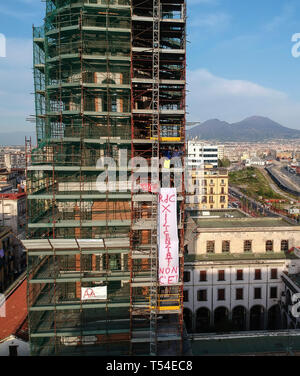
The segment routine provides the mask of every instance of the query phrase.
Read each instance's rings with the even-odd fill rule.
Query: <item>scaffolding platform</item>
[[[135,167],[131,163],[131,158],[143,158],[148,162],[164,159],[166,154],[179,155],[183,166],[185,153],[186,97],[186,6],[184,0],[147,0],[142,3],[137,0],[45,0],[46,12],[43,27],[33,27],[35,114],[37,140],[36,147],[26,146],[27,216],[27,238],[23,243],[27,251],[28,271],[28,302],[31,355],[99,355],[182,354],[183,338],[184,204],[184,169],[175,166],[168,169],[172,186],[180,175],[177,199],[180,277],[177,285],[171,286],[170,291],[176,302],[168,304],[162,300],[162,286],[158,283],[157,208],[157,194],[147,191],[134,192],[131,185],[124,185],[123,180],[129,182],[136,171],[146,175],[150,185],[152,172],[158,176],[167,170],[158,165],[152,169]],[[125,178],[113,189],[109,184],[101,191],[96,183],[100,174]],[[82,291],[87,288],[90,293],[102,288],[107,290],[106,299],[83,300]],[[114,162],[108,166],[98,164],[105,157]],[[170,325],[161,325],[161,316]],[[142,309],[136,310],[136,304],[143,304]]]

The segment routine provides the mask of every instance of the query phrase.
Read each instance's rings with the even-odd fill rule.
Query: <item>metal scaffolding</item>
[[[171,154],[176,150],[185,155],[185,0],[75,0],[47,0],[45,23],[43,27],[33,29],[34,47],[34,70],[37,146],[34,150],[28,145],[27,187],[28,213],[27,239],[24,243],[28,253],[28,298],[31,351],[33,355],[96,354],[124,355],[131,354],[157,355],[182,353],[183,323],[183,244],[184,180],[182,171],[182,193],[178,194],[180,254],[180,283],[167,289],[159,286],[158,279],[157,212],[158,194],[153,188],[153,175],[151,188],[143,192],[134,192],[131,186],[126,185],[134,171],[134,166],[130,166],[130,158],[143,157],[152,164],[152,172],[160,185],[161,167],[159,161],[167,149]],[[82,288],[95,288],[101,286],[107,287],[107,299],[84,301],[81,295]],[[100,173],[115,174],[118,181],[116,192],[108,188],[100,192],[96,183]],[[114,162],[114,167],[99,166],[98,159],[109,156]],[[150,184],[150,172],[145,179]],[[170,168],[171,180],[175,169]]]
[[[142,138],[150,142],[146,143],[132,143],[132,157],[152,158],[152,183],[155,187],[161,176],[161,167],[159,161],[166,151],[171,152],[178,149],[183,157],[185,153],[185,8],[184,1],[165,1],[155,0],[147,1],[133,0],[131,10],[132,23],[131,56],[132,60],[131,77],[132,139]],[[158,257],[157,232],[158,196],[152,186],[151,202],[145,202],[141,193],[138,202],[132,202],[132,243],[131,258],[132,262],[131,275],[131,354],[142,354],[147,352],[152,355],[177,355],[182,353],[183,322],[182,311],[182,280],[182,274],[179,284],[168,288],[160,287],[158,281]],[[179,224],[183,223],[184,196],[179,205]],[[183,272],[183,248],[181,242],[180,247],[181,274]],[[142,220],[139,228],[134,224],[137,219]],[[142,270],[148,273],[143,278],[139,275]],[[149,227],[149,221],[153,221],[154,225]],[[182,227],[180,237],[182,242],[183,231]]]

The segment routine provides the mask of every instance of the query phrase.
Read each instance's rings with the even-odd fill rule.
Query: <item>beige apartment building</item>
[[[293,152],[291,151],[277,151],[276,154],[276,159],[281,160],[288,160],[293,159]]]
[[[295,268],[300,268],[300,259],[295,250],[300,244],[300,226],[292,225],[279,218],[257,218],[243,217],[240,212],[231,211],[227,218],[219,212],[212,213],[212,218],[189,218],[186,233],[186,243],[184,297],[185,319],[189,332],[233,331],[277,329],[286,328],[286,321],[282,317],[280,301],[285,288],[281,276],[292,273]]]
[[[228,209],[228,170],[223,168],[213,169],[215,168],[207,168],[196,170],[191,172],[192,176],[193,184],[196,188],[195,189],[195,193],[191,194],[186,197],[187,208],[193,210],[209,210]]]
[[[12,229],[13,233],[21,239],[25,239],[26,221],[26,193],[21,191],[21,188],[19,193],[8,193],[0,194],[0,225],[4,226],[8,226]]]
[[[15,236],[12,232],[10,227],[0,225],[0,294],[4,292],[14,281],[16,277],[23,271],[26,266],[26,256],[23,249],[20,245],[20,242],[16,240]]]
[[[202,255],[211,254],[228,254],[237,255],[248,252],[253,254],[270,253],[280,253],[300,245],[300,226],[291,225],[280,218],[247,218],[215,218],[211,219],[207,218],[203,218],[195,219],[198,225],[197,230],[197,239],[190,243],[189,248],[189,254]]]

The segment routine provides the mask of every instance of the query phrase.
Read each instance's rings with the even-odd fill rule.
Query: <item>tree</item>
[[[221,160],[219,158],[218,161],[218,167],[220,167],[229,168],[231,164],[230,160],[226,158],[225,158]]]

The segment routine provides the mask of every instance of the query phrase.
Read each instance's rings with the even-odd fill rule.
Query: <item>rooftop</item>
[[[282,218],[270,218],[272,217],[264,218],[255,218],[251,217],[243,218],[227,218],[225,219],[221,217],[212,219],[210,218],[204,218],[200,218],[194,219],[197,225],[201,228],[209,228],[207,229],[213,228],[226,229],[231,228],[235,229],[246,228],[253,228],[278,227],[276,228],[285,227],[298,227],[297,224],[292,224]]]
[[[224,210],[193,210],[189,213],[191,213],[191,217],[195,219],[205,219],[205,220],[209,219],[228,218],[249,218],[246,213],[242,212],[241,210],[235,209],[226,209]],[[195,211],[195,216],[194,214]],[[197,211],[197,216],[196,214]]]
[[[222,254],[224,253],[216,254],[205,254],[189,255],[185,255],[185,263],[191,262],[202,261],[248,261],[272,260],[293,259],[299,259],[295,254],[287,252],[288,253],[280,252],[273,252],[265,253],[267,252],[261,253],[234,253]],[[299,283],[300,281],[300,274],[299,276]]]
[[[13,290],[8,293],[6,297],[5,313],[5,317],[0,317],[0,341],[14,334],[14,335],[18,336],[18,333],[22,333],[24,338],[24,333],[26,333],[27,309],[27,281],[23,275],[18,281]]]
[[[234,333],[226,335],[216,335],[212,334],[206,335],[198,335],[191,339],[191,344],[194,357],[195,356],[218,356],[255,355],[259,356],[274,355],[299,355],[300,351],[300,336],[299,331],[292,331],[263,332],[252,332]]]
[[[212,178],[217,177],[217,178],[221,176],[227,176],[228,174],[228,170],[225,168],[220,167],[218,168],[209,168],[208,165],[205,165],[204,169],[193,169],[190,171],[194,174],[192,175],[199,175],[204,177],[208,176]]]

